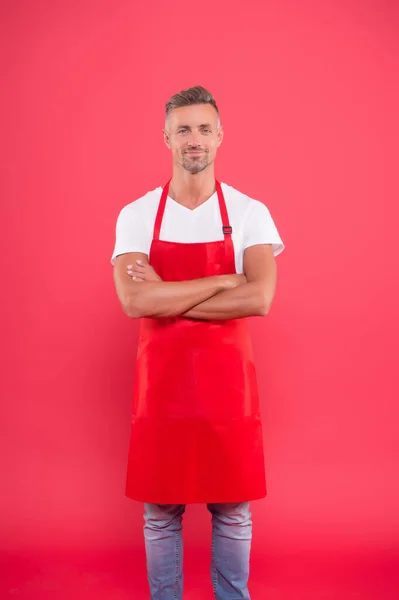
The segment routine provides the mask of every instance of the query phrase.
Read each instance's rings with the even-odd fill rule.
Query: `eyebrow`
[[[177,129],[183,128],[190,129],[191,127],[191,126],[183,124],[177,126]],[[202,123],[204,124],[200,124],[199,127],[209,127],[213,126],[209,123]]]

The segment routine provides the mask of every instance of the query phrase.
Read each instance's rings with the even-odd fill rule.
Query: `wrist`
[[[221,291],[223,291],[233,289],[245,281],[241,281],[241,276],[236,274],[227,274],[225,275],[218,276],[221,278]]]
[[[232,282],[228,275],[216,275],[215,278],[217,286],[217,291],[220,292],[230,289],[233,287]]]

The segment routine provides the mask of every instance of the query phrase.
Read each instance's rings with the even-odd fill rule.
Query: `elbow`
[[[256,316],[265,316],[267,315],[269,311],[269,307],[265,304],[261,304],[258,308],[256,314]]]
[[[142,317],[142,315],[134,306],[133,308],[129,307],[124,310],[124,311],[127,316],[132,319],[138,319]]]
[[[269,313],[271,306],[271,301],[268,295],[265,291],[261,290],[257,298],[257,303],[256,315],[259,316],[265,316]]]
[[[138,286],[142,286],[143,292],[137,290],[132,294],[126,298],[123,307],[125,314],[132,319],[138,319],[148,317],[152,318],[153,317],[166,316],[165,311],[158,310],[154,305],[155,304],[151,299],[151,295],[145,291],[142,282]]]
[[[141,308],[139,303],[137,302],[137,298],[127,298],[123,304],[122,303],[122,307],[124,312],[129,318],[134,319],[138,319],[144,316],[143,311]]]

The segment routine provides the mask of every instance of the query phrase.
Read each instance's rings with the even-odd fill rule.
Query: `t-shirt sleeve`
[[[128,205],[123,207],[119,214],[116,222],[115,239],[115,244],[113,253],[111,259],[111,264],[115,265],[115,260],[118,255],[130,252],[140,252],[149,255],[151,241],[151,237],[145,224],[141,216],[135,210],[132,206]]]
[[[261,201],[253,200],[247,212],[244,228],[244,250],[248,247],[258,244],[264,244],[268,243],[272,244],[273,255],[276,256],[284,250],[285,246],[281,238],[268,208]]]

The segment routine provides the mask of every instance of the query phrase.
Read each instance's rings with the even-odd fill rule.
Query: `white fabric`
[[[285,246],[281,239],[268,208],[261,202],[251,198],[225,183],[221,182],[230,223],[233,230],[232,236],[235,254],[236,273],[243,273],[243,257],[245,249],[253,245],[270,243],[275,257],[284,250]],[[223,240],[222,224],[216,191],[208,200],[193,210],[186,208],[168,196],[166,203],[160,234],[160,240],[187,243]],[[117,255],[129,252],[139,252],[149,255],[156,215],[163,188],[157,187],[138,199],[121,208],[116,224],[116,239],[111,261],[113,265]]]

